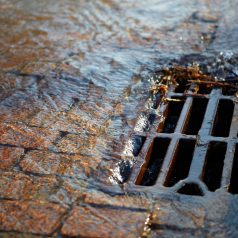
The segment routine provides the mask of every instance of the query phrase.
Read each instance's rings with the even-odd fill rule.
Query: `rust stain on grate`
[[[172,84],[167,87],[164,93],[160,93],[166,100],[158,100],[157,107],[160,116],[156,118],[149,131],[142,132],[137,135],[143,138],[143,146],[140,152],[136,158],[137,163],[134,166],[128,183],[135,187],[146,188],[170,189],[181,194],[202,196],[209,192],[214,192],[218,189],[234,194],[238,194],[238,141],[237,137],[238,129],[238,109],[237,98],[232,90],[229,91],[226,84],[211,82],[211,84],[205,84],[195,80],[181,80],[179,84]],[[188,87],[187,81],[191,82]]]

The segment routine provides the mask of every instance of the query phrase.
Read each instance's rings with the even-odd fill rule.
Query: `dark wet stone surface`
[[[237,237],[237,197],[218,195],[216,202],[211,198],[199,198],[198,201],[182,195],[177,196],[175,200],[165,194],[155,198],[142,193],[134,195],[125,194],[122,184],[130,172],[131,164],[124,161],[135,154],[143,138],[131,138],[132,131],[142,128],[146,129],[148,125],[145,102],[149,98],[150,80],[153,71],[174,63],[184,65],[197,61],[203,70],[221,78],[235,79],[238,74],[237,61],[237,38],[238,34],[236,9],[237,2],[233,0],[222,2],[213,0],[191,1],[186,0],[172,1],[151,0],[147,1],[129,1],[107,0],[94,1],[54,0],[28,1],[0,0],[0,200],[0,237],[60,237],[64,236],[101,237],[187,237],[208,237],[217,235],[221,237]],[[112,170],[122,163],[118,170],[123,179],[114,185],[110,179]],[[155,213],[151,232],[147,232],[146,218]],[[148,115],[152,122],[155,115]]]

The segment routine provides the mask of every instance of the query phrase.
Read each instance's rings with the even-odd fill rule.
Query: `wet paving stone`
[[[0,237],[3,238],[7,238],[11,237],[18,238],[43,238],[47,236],[42,235],[35,235],[27,233],[10,232],[0,232]],[[48,236],[46,237],[50,237],[50,238],[54,236]]]
[[[84,156],[76,154],[69,155],[73,150],[68,150],[69,154],[64,154],[42,151],[32,150],[27,153],[21,161],[19,165],[24,172],[28,172],[33,173],[51,175],[49,174],[62,175],[69,176],[78,178],[85,179],[91,174],[94,169],[95,171],[98,165],[98,162],[94,156],[94,160],[90,159],[93,157]]]
[[[179,204],[179,202],[170,203],[162,202],[160,207],[160,204],[158,204],[157,211],[155,208],[155,213],[157,218],[158,218],[153,225],[153,226],[157,226],[162,228],[165,227],[174,227],[179,230],[194,230],[194,231],[202,228],[205,227],[205,222],[206,210],[203,208],[199,206],[192,206],[194,207],[183,205],[185,204]],[[184,207],[181,211],[180,207]]]
[[[86,193],[83,197],[82,201],[87,204],[91,204],[97,206],[103,205],[106,206],[111,206],[127,208],[128,210],[141,208],[148,212],[150,211],[152,205],[152,201],[148,198],[146,198],[142,196],[128,196],[120,195],[114,196],[116,195],[111,195],[95,190],[91,190]]]
[[[89,207],[83,206],[73,208],[72,212],[68,218],[65,222],[62,228],[62,232],[63,236],[71,236],[76,237],[82,236],[95,238],[98,237],[138,237],[143,231],[143,227],[147,214],[146,212],[136,211],[129,211],[125,208],[121,207],[105,207],[101,206],[100,208],[91,206]],[[120,219],[121,216],[124,219]]]
[[[29,149],[49,149],[49,148],[57,137],[59,133],[54,131],[46,130],[48,129],[36,128],[28,127],[22,124],[18,125],[19,124],[9,124],[5,123],[0,125],[0,142],[1,144],[10,145],[21,147]]]
[[[59,140],[56,146],[56,151],[62,152],[65,153],[72,153],[84,155],[91,154],[92,150],[95,146],[98,138],[98,136],[93,134],[89,134],[86,136],[83,134],[68,134]]]
[[[16,172],[5,172],[0,174],[0,197],[4,199],[23,200],[41,200],[39,201],[50,200],[51,195],[56,193],[59,189],[59,184],[55,177],[51,176],[46,177],[41,177],[26,175],[22,173]]]
[[[66,209],[56,204],[50,203],[25,202],[15,201],[1,201],[0,208],[0,221],[1,219],[0,227],[1,231],[12,231],[25,232],[35,234],[49,235],[55,231],[59,225],[62,218],[66,211]]]
[[[0,170],[5,171],[11,171],[13,167],[21,158],[24,153],[24,149],[20,148],[11,147],[7,146],[0,146],[0,162],[1,160],[0,166]]]

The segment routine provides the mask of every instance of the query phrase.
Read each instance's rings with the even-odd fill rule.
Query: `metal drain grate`
[[[194,195],[203,195],[209,192],[213,192],[218,189],[227,191],[233,194],[238,194],[238,141],[237,137],[238,127],[238,106],[236,102],[237,98],[221,87],[212,87],[208,88],[201,84],[192,84],[189,89],[186,89],[186,84],[181,84],[176,87],[171,85],[166,96],[169,100],[159,105],[159,111],[162,116],[154,121],[150,131],[141,134],[141,136],[146,139],[141,151],[136,159],[137,161],[134,167],[128,184],[133,183],[137,186],[152,186],[154,191],[156,187],[166,189],[170,189],[181,194]]]

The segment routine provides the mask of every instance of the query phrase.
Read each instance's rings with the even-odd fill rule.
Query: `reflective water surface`
[[[81,0],[46,0],[34,1],[0,0],[0,130],[1,158],[5,158],[4,166],[1,167],[4,184],[1,197],[12,199],[35,199],[70,204],[94,189],[113,192],[110,187],[112,183],[112,171],[118,163],[123,167],[115,168],[119,175],[114,176],[119,183],[123,182],[123,174],[128,175],[131,165],[123,160],[127,157],[131,157],[138,144],[130,141],[133,130],[139,131],[146,127],[147,119],[144,115],[146,108],[152,106],[145,103],[149,97],[149,90],[153,82],[150,80],[153,70],[163,67],[172,62],[192,63],[193,60],[204,65],[209,58],[208,68],[219,65],[220,52],[230,59],[236,56],[238,31],[237,0],[220,1],[216,0],[181,0],[177,1],[169,0],[132,1],[106,0],[91,1]],[[33,185],[32,192],[28,191],[30,185],[23,180],[32,179],[38,184],[38,176],[49,176],[50,182],[39,181],[41,189],[36,189]],[[238,68],[232,63],[232,73],[238,75]],[[4,191],[12,183],[14,188]],[[43,185],[46,183],[52,184],[48,188]],[[19,193],[23,188],[29,192]]]

